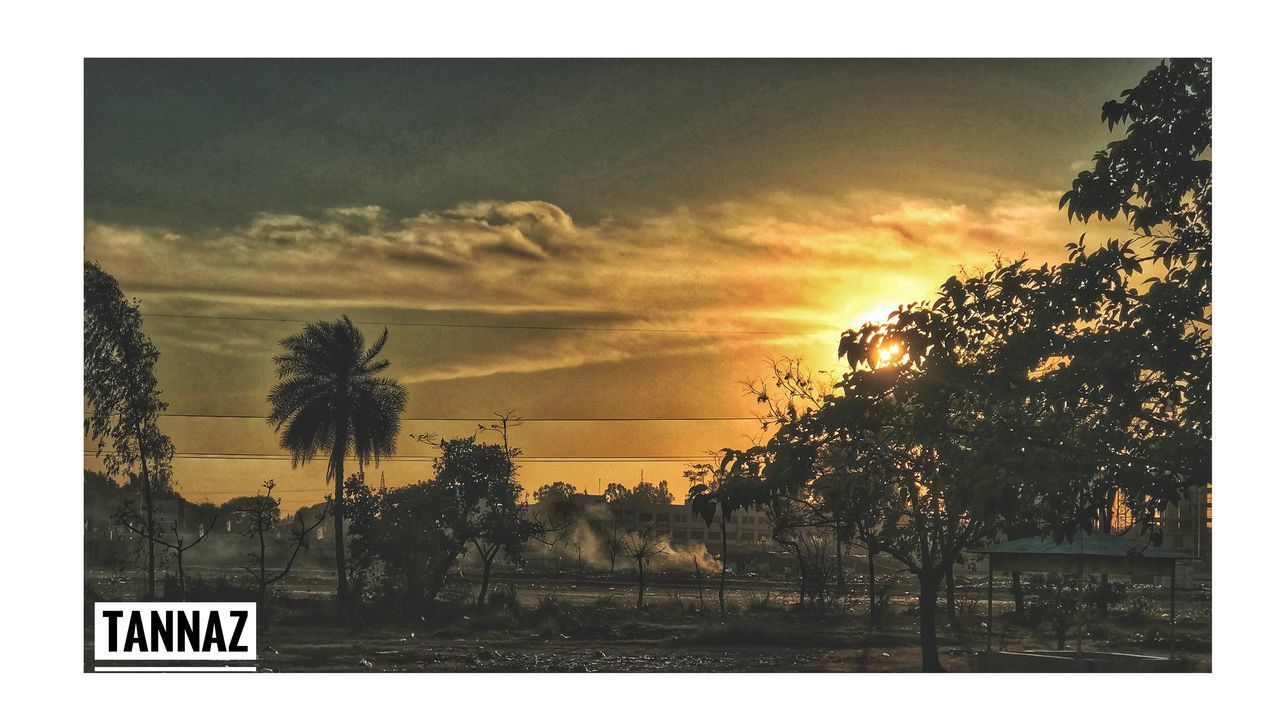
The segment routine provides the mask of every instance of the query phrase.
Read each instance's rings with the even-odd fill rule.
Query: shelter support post
[[[1170,593],[1170,658],[1174,658],[1176,651],[1176,560],[1170,559],[1171,570]]]
[[[1082,651],[1083,621],[1084,623],[1083,611],[1084,607],[1083,598],[1085,587],[1085,582],[1084,578],[1085,572],[1083,548],[1079,560],[1079,569],[1077,587],[1079,597],[1076,604],[1077,611],[1079,612],[1077,622],[1077,640],[1076,651],[1078,655]]]
[[[988,598],[987,623],[987,651],[990,652],[992,648],[993,610],[993,560],[991,554],[987,554],[988,566]]]

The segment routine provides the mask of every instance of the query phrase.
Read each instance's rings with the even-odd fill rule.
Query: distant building
[[[1162,547],[1175,551],[1181,551],[1199,558],[1179,567],[1187,571],[1179,576],[1179,582],[1188,584],[1194,581],[1205,581],[1211,579],[1212,529],[1212,484],[1202,488],[1191,488],[1186,497],[1176,504],[1169,506],[1157,514],[1156,523],[1162,533]]]

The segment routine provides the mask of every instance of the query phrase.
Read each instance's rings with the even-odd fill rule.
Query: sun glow
[[[902,352],[901,346],[897,343],[891,343],[878,349],[876,359],[877,363],[877,367],[882,367],[894,365],[900,360]]]

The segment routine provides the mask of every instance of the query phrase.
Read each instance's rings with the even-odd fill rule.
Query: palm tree
[[[277,381],[267,398],[271,408],[268,422],[281,434],[280,445],[291,453],[293,468],[306,463],[325,452],[330,458],[325,480],[334,484],[333,512],[338,601],[345,614],[348,608],[343,529],[344,460],[353,455],[361,473],[368,462],[378,463],[380,457],[393,455],[407,396],[405,388],[393,379],[377,375],[390,366],[387,359],[376,359],[388,339],[387,329],[368,350],[363,335],[345,315],[340,321],[308,323],[301,332],[280,341],[285,352],[274,357]]]

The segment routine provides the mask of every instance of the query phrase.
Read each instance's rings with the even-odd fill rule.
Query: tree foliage
[[[136,473],[141,479],[145,512],[141,532],[148,541],[147,593],[150,599],[155,596],[155,545],[157,537],[152,509],[153,490],[158,484],[168,484],[174,448],[169,438],[159,431],[158,417],[167,407],[161,396],[154,370],[160,353],[142,329],[142,318],[137,301],[126,299],[116,280],[95,263],[84,261],[84,396],[88,411],[84,421],[84,434],[95,442],[108,476]]]
[[[475,549],[484,569],[476,606],[484,606],[491,568],[498,555],[518,564],[527,541],[543,534],[543,527],[529,517],[515,473],[513,458],[519,453],[505,444],[480,443],[475,436],[436,441],[441,453],[434,465],[434,476],[428,481],[393,489],[370,490],[358,474],[349,478],[347,510],[351,519],[351,580],[362,597],[388,600],[408,615],[428,610],[468,546]]]
[[[455,494],[430,482],[421,482],[399,488],[371,491],[358,474],[347,480],[347,506],[351,527],[351,580],[354,591],[364,602],[370,602],[381,611],[399,613],[407,617],[416,617],[429,608],[444,585],[447,574],[456,564],[466,545],[457,532],[457,500]]]
[[[556,501],[566,501],[571,497],[579,493],[574,485],[560,481],[551,483],[542,485],[533,492],[533,499],[536,503],[540,503]]]
[[[684,473],[690,484],[688,498],[695,515],[711,527],[719,514],[721,545],[718,599],[720,618],[724,618],[726,613],[725,592],[728,557],[728,541],[726,527],[735,512],[747,509],[756,500],[758,491],[753,480],[740,477],[729,467],[733,456],[727,453],[719,464],[696,464]]]
[[[604,496],[607,502],[636,505],[668,505],[673,502],[674,496],[669,489],[667,481],[660,481],[656,484],[642,480],[633,488],[628,488],[624,485],[619,483],[608,483],[604,491]]]
[[[453,495],[457,517],[455,528],[457,538],[474,546],[483,563],[482,584],[476,603],[482,607],[487,594],[490,570],[496,557],[501,554],[510,562],[519,562],[524,544],[540,532],[539,526],[528,516],[526,506],[521,502],[522,487],[516,482],[514,459],[520,452],[506,445],[481,443],[474,437],[440,441],[441,455],[437,460],[433,485]]]
[[[991,271],[951,277],[934,300],[900,306],[886,323],[868,323],[843,335],[837,351],[849,364],[831,394],[771,409],[776,431],[766,445],[731,455],[732,469],[759,482],[758,500],[780,515],[798,507],[815,509],[836,522],[838,510],[859,514],[851,523],[919,577],[924,668],[939,669],[933,620],[938,579],[961,552],[1008,531],[1032,528],[1062,539],[1095,526],[1119,498],[1149,528],[1157,512],[1210,480],[1211,164],[1206,157],[1211,129],[1209,62],[1176,61],[1162,64],[1102,110],[1105,122],[1126,127],[1125,135],[1095,156],[1093,169],[1081,173],[1061,201],[1072,219],[1124,217],[1133,234],[1090,247],[1083,237],[1067,245],[1067,261],[1057,265],[998,260]]]

